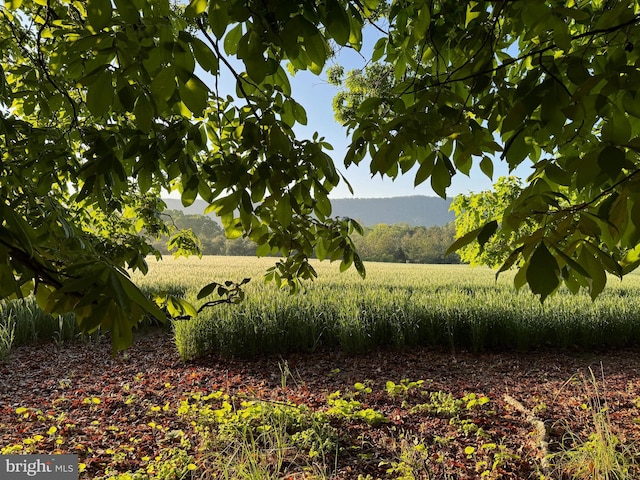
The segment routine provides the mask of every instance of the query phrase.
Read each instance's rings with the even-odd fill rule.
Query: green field
[[[274,260],[243,257],[205,257],[183,259],[165,258],[161,263],[152,262],[147,277],[136,277],[145,292],[167,291],[183,297],[197,305],[205,301],[195,299],[199,288],[213,281],[253,279],[246,287],[247,299],[239,305],[224,305],[205,310],[197,318],[174,322],[176,344],[183,360],[214,352],[230,355],[250,355],[314,350],[329,347],[355,353],[369,351],[380,346],[402,347],[429,346],[478,351],[548,347],[575,348],[621,347],[640,344],[640,275],[634,273],[621,281],[612,277],[604,293],[594,302],[585,294],[575,295],[562,291],[542,304],[528,290],[514,291],[511,273],[502,274],[496,283],[495,272],[489,269],[462,265],[428,265],[367,263],[367,278],[363,280],[352,271],[340,274],[337,264],[314,263],[319,279],[308,283],[301,294],[293,296],[262,280],[262,275]]]
[[[628,351],[576,355],[574,349],[610,349],[640,344],[640,275],[634,273],[621,282],[614,279],[595,303],[586,295],[574,296],[562,291],[542,304],[528,291],[515,292],[511,273],[496,281],[493,270],[456,265],[368,264],[366,281],[350,271],[340,275],[337,264],[314,263],[320,277],[294,296],[260,279],[273,260],[244,257],[193,257],[151,262],[149,275],[134,277],[150,296],[166,291],[200,305],[196,294],[204,284],[252,277],[244,303],[212,307],[190,320],[173,320],[165,330],[142,331],[130,351],[105,364],[109,352],[108,335],[102,331],[61,346],[48,345],[12,350],[5,334],[12,331],[17,344],[43,340],[62,342],[78,337],[71,314],[56,319],[39,311],[33,299],[0,303],[0,374],[13,389],[0,389],[0,454],[77,452],[86,471],[79,478],[129,479],[154,478],[304,479],[516,478],[613,478],[584,471],[584,464],[620,473],[616,478],[637,478],[639,385]],[[534,350],[533,354],[476,355],[462,351]],[[211,354],[222,355],[197,362],[177,362],[173,342],[183,360]],[[335,351],[366,352],[382,347],[373,354],[353,357]],[[256,356],[256,360],[234,359],[227,356]],[[288,356],[289,352],[319,352]]]

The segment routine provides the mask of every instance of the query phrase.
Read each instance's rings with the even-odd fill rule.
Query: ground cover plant
[[[640,276],[632,273],[621,282],[611,281],[601,296],[594,301],[586,294],[574,295],[561,291],[543,304],[525,288],[518,292],[513,289],[513,276],[504,273],[496,282],[494,270],[457,265],[367,264],[368,276],[364,281],[351,271],[338,275],[337,265],[313,263],[320,275],[315,281],[307,283],[302,294],[293,296],[262,281],[262,276],[272,260],[235,257],[206,257],[202,260],[179,258],[151,264],[149,275],[137,280],[148,295],[169,294],[185,298],[196,306],[208,300],[196,298],[202,284],[214,281],[253,279],[244,287],[247,295],[244,301],[236,305],[224,305],[205,310],[192,319],[174,322],[175,339],[181,358],[188,359],[213,352],[229,355],[253,355],[263,353],[309,352],[322,347],[338,348],[353,353],[370,351],[380,346],[408,347],[417,346],[438,346],[454,350],[462,348],[474,351],[535,348],[540,347],[581,348],[634,346],[640,344],[640,295]]]

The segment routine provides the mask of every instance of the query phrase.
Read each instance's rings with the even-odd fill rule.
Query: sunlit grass
[[[455,265],[367,264],[367,277],[364,281],[351,271],[339,275],[337,266],[327,263],[313,263],[320,277],[315,281],[308,283],[301,294],[293,296],[271,284],[264,284],[261,277],[273,260],[242,257],[206,257],[201,259],[168,259],[151,265],[150,275],[139,280],[147,292],[164,290],[180,295],[197,304],[196,293],[208,282],[253,278],[246,288],[247,299],[239,305],[224,305],[203,311],[197,318],[175,322],[174,329],[178,349],[182,358],[192,358],[211,352],[238,355],[311,351],[323,347],[340,348],[349,352],[366,352],[378,347],[444,346],[452,349],[463,348],[476,351],[549,347],[571,348],[622,347],[640,343],[640,324],[637,320],[640,309],[640,276],[633,273],[622,282],[612,279],[604,293],[594,302],[585,294],[573,295],[562,291],[542,304],[526,289],[514,291],[511,273],[504,274],[496,281],[493,269]]]
[[[585,393],[589,400],[581,406],[591,413],[591,425],[585,438],[570,430],[563,439],[563,450],[551,456],[551,461],[561,478],[569,478],[575,480],[624,480],[636,478],[632,473],[632,467],[637,464],[637,453],[632,445],[624,445],[616,434],[610,418],[610,412],[607,403],[606,392],[601,392],[602,387],[605,383],[605,379],[597,380],[595,374],[591,370],[591,377],[582,379],[585,385]]]

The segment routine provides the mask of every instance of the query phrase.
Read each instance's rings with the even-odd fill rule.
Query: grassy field
[[[265,284],[261,276],[274,260],[243,257],[206,257],[200,260],[196,258],[167,259],[150,265],[150,274],[137,280],[148,293],[166,291],[182,296],[197,305],[204,302],[195,298],[198,290],[211,281],[253,279],[246,287],[247,299],[239,305],[224,305],[205,310],[195,319],[176,322],[174,326],[177,347],[183,360],[214,352],[230,355],[247,355],[311,351],[324,347],[338,348],[351,353],[366,352],[380,346],[406,347],[433,346],[478,351],[550,347],[573,348],[623,347],[640,344],[640,274],[631,274],[622,282],[612,277],[603,295],[594,302],[585,294],[575,296],[562,291],[542,304],[528,290],[514,291],[510,273],[501,275],[497,283],[493,270],[459,265],[367,264],[367,278],[363,281],[354,272],[338,273],[337,264],[316,263],[319,279],[307,284],[303,294],[291,296],[271,283]]]
[[[639,309],[640,275],[631,275],[622,282],[613,280],[596,303],[585,295],[573,296],[560,292],[543,305],[527,291],[514,292],[509,274],[496,282],[492,270],[459,266],[367,264],[368,276],[363,282],[354,272],[339,275],[337,265],[316,264],[320,277],[296,297],[260,280],[273,259],[213,257],[168,260],[152,264],[149,276],[136,278],[148,294],[167,291],[195,302],[198,289],[210,282],[251,278],[244,303],[214,307],[193,319],[174,321],[170,331],[156,329],[138,337],[131,349],[112,358],[106,334],[75,341],[72,315],[56,320],[40,312],[32,299],[0,305],[0,353],[3,330],[23,342],[51,338],[57,342],[17,348],[0,361],[0,454],[31,453],[78,453],[81,479],[141,480],[220,479],[325,480],[488,479],[640,479],[640,417],[640,373],[637,349],[614,349],[640,343]],[[422,345],[438,348],[410,349]]]

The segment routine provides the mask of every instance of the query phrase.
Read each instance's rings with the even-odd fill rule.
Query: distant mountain
[[[413,226],[425,226],[444,225],[454,220],[456,215],[449,211],[451,199],[444,200],[438,197],[418,196],[405,196],[403,197],[375,198],[360,198],[336,199],[332,200],[333,211],[332,215],[354,218],[366,226],[376,225],[381,223],[388,224],[404,223]],[[188,208],[184,208],[180,200],[176,199],[164,199],[168,209],[181,210],[188,214],[202,214],[207,205],[203,200],[198,200]],[[216,217],[211,213],[212,218]]]
[[[332,200],[333,216],[342,216],[354,218],[367,226],[383,223],[388,224],[404,223],[414,226],[423,226],[428,227],[436,225],[445,225],[455,219],[455,214],[449,211],[451,199],[444,200],[439,197],[417,196],[406,196],[402,197],[376,198],[356,198],[338,199]]]

